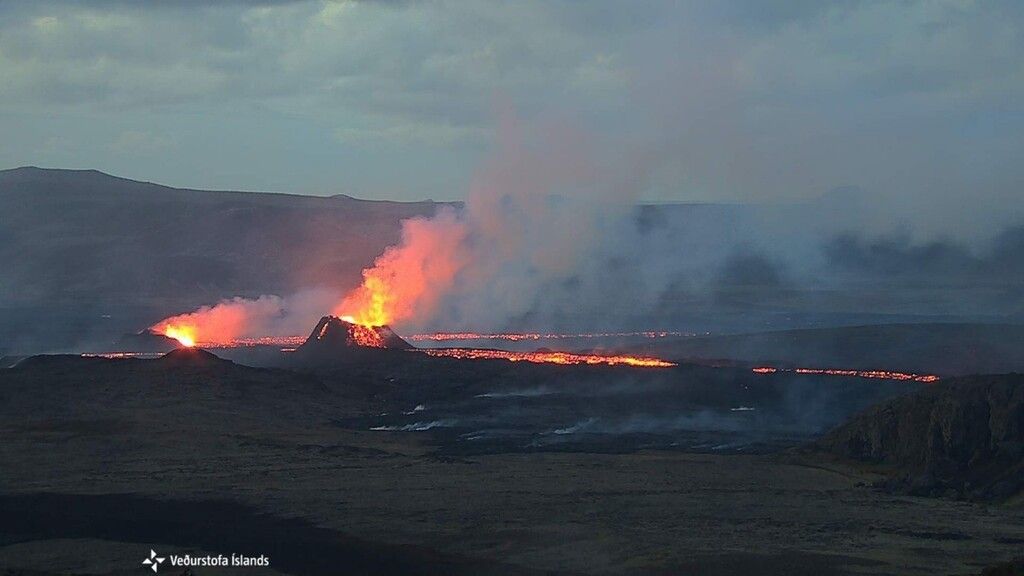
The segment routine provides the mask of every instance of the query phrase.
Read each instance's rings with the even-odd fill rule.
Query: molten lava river
[[[678,366],[675,362],[647,356],[583,353],[560,351],[516,351],[459,347],[416,349],[411,350],[435,357],[444,357],[465,360],[504,360],[516,362],[546,363],[564,365],[599,365],[659,368]],[[216,349],[268,346],[278,347],[284,352],[290,352],[303,343],[306,337],[294,336],[218,339],[204,339],[202,327],[194,324],[173,324],[166,321],[155,326],[154,331],[179,341],[183,346]],[[495,333],[485,334],[461,332],[444,332],[411,335],[408,339],[414,341],[501,340],[513,342],[550,339],[644,337],[657,338],[682,334],[677,332],[645,331],[641,332],[566,333]],[[931,383],[939,380],[940,376],[887,370],[860,370],[829,368],[788,368],[769,366],[759,366],[751,369],[756,374],[788,373]],[[382,327],[355,323],[353,316],[347,315],[341,319],[352,324],[349,343],[356,346],[381,348],[386,346],[376,330]],[[131,352],[115,352],[108,355],[122,356],[134,354]]]
[[[551,351],[517,352],[489,349],[455,348],[440,348],[438,349],[419,349],[418,351],[437,357],[448,357],[460,359],[502,359],[514,362],[522,361],[537,363],[547,363],[568,365],[581,364],[590,364],[621,365],[639,367],[672,367],[678,364],[656,358],[620,355],[601,355]]]

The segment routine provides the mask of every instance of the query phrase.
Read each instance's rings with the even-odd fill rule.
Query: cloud
[[[165,135],[151,133],[146,131],[128,130],[120,133],[110,145],[111,148],[122,154],[152,154],[165,151],[174,145],[173,141]]]
[[[64,116],[73,140],[89,141],[118,118],[131,125],[117,129],[165,133],[179,145],[165,179],[178,184],[182,174],[217,174],[197,132],[180,118],[199,119],[224,138],[218,149],[251,149],[252,137],[239,125],[265,125],[264,141],[309,141],[218,161],[234,163],[225,172],[244,175],[255,189],[280,179],[271,169],[296,175],[295,189],[321,188],[342,173],[356,188],[452,198],[466,194],[470,175],[495,133],[496,110],[508,104],[533,122],[565,117],[648,157],[645,197],[665,200],[770,201],[810,198],[836,186],[854,184],[886,200],[885,219],[907,219],[923,204],[941,229],[959,215],[968,190],[986,206],[1003,207],[1024,173],[1016,160],[1022,144],[1024,79],[1021,39],[1024,11],[1017,2],[910,1],[666,2],[627,7],[611,0],[576,3],[266,1],[133,3],[128,1],[0,3],[0,103],[10,114]],[[133,160],[119,150],[82,150],[80,164],[136,170]],[[47,159],[7,154],[0,158],[44,165]],[[13,136],[36,142],[50,135],[23,133]],[[159,180],[161,173],[132,175]],[[393,170],[395,163],[418,169]]]

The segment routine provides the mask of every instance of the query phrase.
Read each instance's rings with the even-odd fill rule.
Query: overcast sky
[[[123,176],[179,186],[355,195],[368,198],[459,199],[493,143],[501,115],[510,111],[524,123],[565,125],[626,155],[646,156],[643,199],[677,201],[772,201],[812,198],[838,186],[855,186],[906,205],[969,206],[980,196],[997,209],[1021,205],[1024,139],[1024,2],[914,1],[527,2],[163,1],[0,1],[0,168],[28,165],[98,169]]]

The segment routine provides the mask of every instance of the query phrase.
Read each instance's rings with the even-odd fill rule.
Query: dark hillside
[[[846,458],[889,465],[896,470],[897,480],[892,487],[905,489],[918,495],[949,495],[1000,499],[1010,497],[1024,488],[1024,374],[962,377],[926,387],[915,393],[887,401],[868,410],[835,429],[817,443],[825,450]]]
[[[323,288],[342,292],[359,283],[361,270],[399,237],[401,219],[432,215],[439,205],[430,201],[411,203],[359,200],[347,196],[315,197],[281,194],[187,190],[119,178],[96,171],[21,168],[0,172],[0,338],[0,353],[57,351],[92,342],[110,342],[123,334],[137,331],[164,317],[235,296],[254,297],[264,294],[289,295],[300,289]]]

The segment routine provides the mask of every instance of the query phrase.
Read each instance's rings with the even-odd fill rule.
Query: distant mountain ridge
[[[144,328],[163,318],[233,297],[288,296],[298,291],[323,289],[337,295],[359,284],[362,270],[399,238],[403,219],[432,216],[440,207],[459,203],[375,201],[340,195],[325,197],[282,193],[192,190],[121,178],[98,171],[25,167],[0,172],[0,355],[79,350]],[[833,212],[857,203],[860,191],[845,188],[819,201],[788,205],[648,204],[634,207],[632,228],[623,234],[623,253],[611,258],[589,258],[602,282],[622,279],[643,301],[625,313],[586,282],[567,282],[536,296],[535,309],[509,321],[523,324],[509,329],[606,330],[663,328],[691,332],[731,333],[817,326],[911,322],[1021,322],[1024,226],[1005,234],[998,248],[977,257],[951,243],[918,248],[891,241],[880,245],[855,236],[841,242],[827,242],[837,231]],[[824,257],[830,263],[809,279],[797,271],[802,265]],[[558,298],[581,306],[559,306],[556,314],[546,307]],[[656,269],[649,287],[633,281]]]
[[[274,191],[258,191],[184,188],[165,185],[148,181],[137,180],[114,175],[95,169],[79,169],[45,168],[33,166],[25,166],[16,168],[0,170],[0,193],[15,190],[20,186],[49,185],[58,185],[67,186],[79,192],[99,187],[102,192],[111,192],[128,191],[136,193],[144,191],[170,193],[177,192],[190,195],[199,194],[233,195],[240,194],[268,197],[282,196],[296,199],[301,198],[313,200],[341,200],[357,202],[396,204],[400,205],[419,204],[436,204],[433,200],[427,199],[409,202],[403,201],[362,199],[343,193],[323,196]]]
[[[0,172],[0,350],[59,350],[74,343],[112,339],[123,333],[136,331],[162,318],[235,296],[254,297],[264,294],[288,295],[302,289],[319,288],[342,292],[360,283],[360,271],[400,237],[400,221],[415,216],[431,217],[442,204],[431,202],[400,202],[361,200],[345,196],[319,197],[272,193],[189,190],[121,178],[93,170],[64,170],[27,167]]]
[[[0,258],[7,263],[0,285],[0,302],[30,303],[105,298],[116,300],[179,302],[175,308],[213,301],[230,294],[281,293],[312,286],[347,288],[357,283],[360,271],[399,237],[399,223],[407,217],[432,215],[439,204],[432,202],[400,202],[360,200],[345,196],[319,197],[272,193],[189,190],[124,179],[93,170],[61,170],[26,167],[0,172]]]

